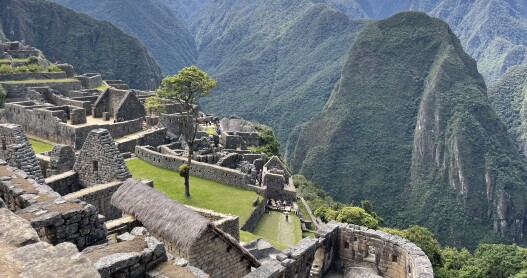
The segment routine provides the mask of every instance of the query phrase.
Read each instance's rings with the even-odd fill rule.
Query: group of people
[[[272,203],[275,201],[272,199],[267,199],[267,205],[270,207],[275,207],[279,209],[285,210],[286,208],[286,206],[292,206],[292,203],[288,201],[282,200],[277,200],[276,203]]]
[[[117,118],[119,119],[114,119],[113,123],[114,121],[114,123],[119,122],[124,122],[124,118]]]

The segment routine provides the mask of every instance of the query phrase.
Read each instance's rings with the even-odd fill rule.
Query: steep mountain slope
[[[360,34],[350,52],[339,82],[321,113],[301,130],[294,153],[287,157],[292,168],[319,183],[336,199],[346,202],[369,199],[391,226],[417,223],[428,226],[445,243],[469,246],[474,246],[478,240],[494,240],[493,234],[524,242],[527,188],[525,183],[527,178],[525,165],[503,125],[493,110],[487,98],[485,84],[476,67],[476,63],[464,52],[460,43],[446,23],[418,12],[405,12],[367,26]]]
[[[495,82],[509,67],[527,62],[527,0],[472,0],[468,1],[450,0],[415,0],[393,1],[369,0],[326,0],[327,4],[345,13],[354,19],[362,10],[368,17],[380,19],[398,12],[408,10],[417,10],[425,12],[432,16],[440,18],[446,21],[458,36],[467,52],[477,61],[479,70],[489,84]],[[350,6],[358,8],[350,10]]]
[[[488,94],[491,102],[495,108],[497,113],[507,126],[510,134],[516,141],[524,156],[527,157],[527,65],[510,67],[507,71],[496,83],[489,87]]]
[[[364,21],[353,21],[343,14],[324,5],[316,5],[304,0],[278,1],[257,0],[249,3],[243,0],[212,1],[201,9],[209,12],[194,20],[193,25],[196,29],[196,41],[200,54],[198,65],[210,73],[218,82],[218,88],[212,97],[203,99],[203,106],[213,113],[226,116],[235,114],[273,126],[280,140],[284,143],[293,127],[306,121],[316,114],[324,104],[337,80],[347,52],[353,43],[356,33],[364,26]]]
[[[167,6],[179,15],[185,22],[189,22],[199,11],[202,6],[211,1],[212,0],[161,0]]]
[[[160,1],[152,0],[141,0],[143,1],[129,0],[114,1],[112,0],[86,0],[82,1],[72,0],[52,0],[72,9],[86,13],[95,18],[107,20],[113,23],[127,33],[139,38],[159,64],[165,74],[175,74],[183,67],[195,64],[197,59],[197,52],[193,37],[185,24],[178,15]]]
[[[8,40],[21,40],[42,50],[46,57],[51,60],[71,63],[79,73],[88,72],[99,72],[107,79],[123,79],[134,88],[154,88],[161,82],[161,69],[137,39],[128,35],[108,22],[94,20],[86,15],[72,11],[57,4],[39,0],[1,0],[0,5],[0,26]]]

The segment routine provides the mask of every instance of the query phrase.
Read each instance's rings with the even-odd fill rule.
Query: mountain
[[[374,0],[326,0],[327,4],[347,14],[352,18],[363,15],[370,18],[381,19],[399,12],[409,10],[416,10],[425,12],[432,16],[445,20],[451,27],[460,39],[464,48],[478,63],[478,67],[488,84],[493,83],[511,66],[527,63],[527,0],[469,0],[465,1],[453,0],[410,0],[396,1]]]
[[[72,11],[57,4],[39,0],[1,0],[0,5],[0,27],[8,40],[21,40],[43,51],[49,60],[71,63],[78,73],[91,72],[100,72],[105,79],[121,79],[127,82],[132,88],[154,89],[161,82],[161,70],[144,46],[135,38],[125,33],[108,22],[95,20],[86,15]]]
[[[170,8],[180,16],[185,22],[189,22],[199,11],[202,6],[211,1],[212,0],[161,0],[166,6]]]
[[[527,65],[522,65],[520,66],[514,66],[508,69],[506,73],[494,84],[490,86],[488,91],[489,99],[495,108],[497,113],[507,126],[510,133],[517,143],[524,156],[527,157],[527,71]]]
[[[234,114],[272,126],[281,142],[285,142],[291,130],[296,126],[308,120],[317,113],[326,101],[338,77],[346,55],[353,42],[356,35],[364,26],[365,21],[353,21],[343,14],[322,4],[314,4],[304,0],[276,1],[257,0],[249,2],[242,0],[231,0],[227,1],[212,1],[203,6],[199,17],[195,17],[191,23],[191,29],[195,30],[196,43],[199,53],[198,66],[206,71],[218,81],[218,87],[211,97],[201,99],[206,110],[218,115],[227,116]]]
[[[337,200],[347,202],[369,199],[379,214],[386,219],[388,225],[400,226],[419,224],[429,227],[443,243],[474,247],[478,241],[514,240],[519,243],[524,243],[527,184],[526,166],[505,127],[496,114],[487,98],[485,82],[478,72],[475,61],[465,53],[458,39],[446,23],[418,12],[405,12],[366,26],[358,36],[349,54],[340,78],[322,112],[305,125],[299,133],[295,149],[287,158],[293,170],[302,174],[320,184]]]
[[[172,74],[176,73],[185,66],[195,65],[197,58],[197,52],[193,37],[189,31],[186,25],[176,13],[160,1],[154,0],[122,0],[118,1],[110,0],[85,0],[81,1],[73,0],[52,0],[67,7],[87,14],[97,19],[108,20],[124,31],[138,38],[148,49],[151,54],[161,66],[163,72],[167,74]]]

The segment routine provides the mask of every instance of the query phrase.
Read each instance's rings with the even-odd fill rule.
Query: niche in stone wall
[[[98,161],[93,161],[92,164],[92,168],[94,172],[98,171],[99,169],[98,165]]]
[[[7,149],[6,144],[6,140],[4,139],[2,139],[2,150],[6,151],[5,150]]]
[[[366,250],[365,259],[367,261],[371,262],[375,262],[376,256],[375,252],[376,250],[374,246],[367,246]]]

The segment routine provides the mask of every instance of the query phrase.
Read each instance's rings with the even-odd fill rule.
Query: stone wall
[[[261,217],[265,212],[266,203],[265,199],[261,200],[260,200],[258,204],[254,209],[250,216],[240,229],[251,233],[256,226]]]
[[[66,73],[64,72],[51,72],[41,73],[32,72],[28,73],[20,73],[4,74],[0,74],[0,81],[15,81],[32,80],[53,79],[62,79],[67,78]]]
[[[43,182],[43,176],[39,161],[36,157],[34,152],[21,126],[12,124],[0,124],[0,158],[6,161],[10,166],[18,168],[26,172],[27,175],[38,182]]]
[[[130,91],[128,91],[124,98],[119,102],[115,111],[114,118],[119,119],[130,120],[139,118],[143,119],[146,115],[145,109],[143,105],[135,95],[135,94]]]
[[[31,225],[37,232],[41,239],[55,245],[64,242],[69,242],[73,243],[80,249],[93,244],[106,241],[107,233],[104,223],[104,217],[98,214],[97,210],[94,206],[78,200],[65,200],[61,196],[46,185],[42,184],[37,184],[33,179],[26,179],[27,175],[21,170],[3,165],[1,165],[6,163],[0,163],[0,198],[4,200],[7,207],[21,217],[29,221]]]
[[[61,105],[66,105],[78,107],[86,110],[86,115],[91,115],[92,111],[92,104],[90,101],[84,100],[67,98],[56,94],[50,93],[50,94],[46,96],[54,105],[63,106]]]
[[[80,82],[76,80],[75,81],[71,81],[53,82],[40,82],[42,83],[35,82],[27,83],[23,83],[23,81],[14,83],[10,82],[0,82],[0,83],[4,88],[7,92],[7,97],[8,99],[12,98],[17,99],[25,98],[27,94],[27,89],[31,87],[49,87],[54,90],[58,91],[59,93],[64,94],[71,90],[78,90],[83,88]]]
[[[79,183],[85,187],[112,182],[118,180],[123,181],[132,176],[127,167],[121,154],[118,150],[108,130],[102,129],[97,129],[91,131],[81,149],[73,168],[79,174]]]
[[[85,88],[89,89],[98,87],[102,85],[102,78],[100,74],[94,73],[86,73],[84,74],[79,76],[75,76],[75,78],[79,80],[84,88]]]
[[[117,147],[121,153],[127,152],[134,153],[135,151],[135,146],[144,146],[146,145],[156,147],[163,144],[166,144],[168,140],[166,138],[166,129],[162,128],[163,129],[152,129],[148,132],[144,132],[139,138],[132,137],[119,139],[117,142]]]
[[[45,183],[56,192],[62,196],[81,190],[82,186],[78,182],[78,174],[74,171],[69,171],[60,174],[49,177],[45,179]]]
[[[231,169],[211,164],[193,161],[190,172],[192,175],[226,184],[240,188],[250,190],[247,186],[249,178],[247,175],[238,170]],[[176,171],[180,165],[186,162],[185,158],[167,155],[151,150],[145,147],[137,146],[135,152],[137,157],[154,165]]]
[[[67,145],[57,144],[53,148],[49,155],[49,165],[47,171],[47,175],[48,177],[66,172],[71,170],[76,160],[76,156],[74,151],[72,147]]]
[[[241,252],[226,241],[219,238],[218,234],[211,230],[206,230],[201,236],[192,246],[188,255],[189,264],[202,270],[213,277],[242,277],[251,272],[252,263],[244,258],[244,256]]]
[[[110,204],[110,200],[112,195],[122,184],[122,182],[112,182],[114,183],[102,184],[98,185],[65,195],[64,198],[67,200],[77,199],[83,201],[87,203],[95,206],[100,214],[105,216],[106,221],[111,220],[117,219],[122,217],[122,212]]]
[[[269,261],[245,277],[251,278],[262,277],[324,277],[329,271],[342,277],[351,277],[351,272],[367,269],[380,276],[390,278],[434,278],[432,265],[425,253],[414,244],[407,240],[387,233],[351,224],[340,223],[332,221],[315,232],[316,238],[308,237],[301,240],[297,245],[285,250],[280,254],[276,255],[276,260]]]
[[[239,217],[234,215],[227,214],[223,214],[210,210],[189,206],[187,206],[212,222],[215,226],[231,236],[238,241],[240,237],[239,232],[240,228],[239,227]]]

